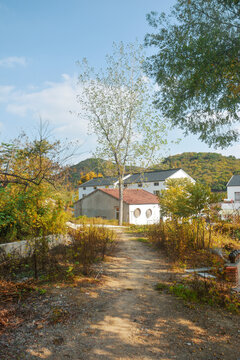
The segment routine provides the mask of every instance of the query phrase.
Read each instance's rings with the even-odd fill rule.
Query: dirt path
[[[131,239],[128,235],[122,234],[118,248],[115,255],[109,258],[103,265],[104,280],[101,285],[89,287],[80,292],[79,288],[58,289],[47,297],[41,307],[38,302],[32,304],[35,315],[30,316],[29,322],[11,334],[0,343],[4,346],[4,358],[0,355],[0,359],[48,359],[97,360],[128,359],[141,360],[159,359],[166,360],[171,359],[186,360],[199,359],[206,360],[227,359],[240,360],[240,318],[207,307],[189,308],[181,301],[168,294],[155,292],[154,285],[159,281],[168,279],[171,273],[165,259],[146,245]],[[49,309],[51,299],[51,306],[64,306],[68,308],[72,316],[64,323],[51,325],[40,322],[43,316]]]

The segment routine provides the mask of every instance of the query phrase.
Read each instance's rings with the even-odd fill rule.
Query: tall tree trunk
[[[119,177],[119,225],[121,226],[123,222],[123,178],[121,177]]]

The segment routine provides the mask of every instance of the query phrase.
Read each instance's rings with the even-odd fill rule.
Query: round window
[[[141,214],[141,210],[138,208],[134,210],[134,215],[137,219]]]
[[[146,211],[146,217],[149,218],[152,216],[152,211],[153,210],[149,209],[147,210]]]

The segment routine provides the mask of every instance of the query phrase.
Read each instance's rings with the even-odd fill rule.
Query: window
[[[86,190],[86,187],[83,187],[83,190]]]
[[[115,217],[118,221],[119,219],[119,207],[116,207],[115,210]]]
[[[152,210],[151,209],[147,209],[146,212],[146,217],[149,218],[152,216]]]
[[[124,188],[127,188],[127,184],[124,184]]]
[[[142,183],[138,183],[138,187],[142,187],[144,185]]]
[[[154,195],[159,196],[160,195],[160,191],[159,190],[155,190],[154,192],[153,190]]]
[[[97,189],[97,186],[94,186],[94,189]]]
[[[154,186],[159,186],[159,182],[154,182]]]
[[[236,192],[235,191],[234,196],[236,202],[240,202],[240,192]]]
[[[134,211],[134,215],[136,219],[137,218],[141,215],[141,210],[138,208],[137,207]]]

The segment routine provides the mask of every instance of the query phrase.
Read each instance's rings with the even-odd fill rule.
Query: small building
[[[240,175],[233,175],[232,177],[227,184],[227,199],[224,199],[224,201],[221,205],[221,214],[222,218],[223,218],[229,215],[240,214]]]
[[[135,189],[142,189],[147,191],[153,194],[158,195],[160,191],[166,188],[165,184],[166,180],[171,179],[187,178],[194,183],[196,181],[182,169],[179,168],[177,169],[161,170],[146,172],[125,175],[124,180],[124,188]],[[105,188],[114,189],[118,188],[118,177],[106,177],[104,178],[94,178],[80,185],[79,190],[79,200],[97,189],[101,189]]]
[[[160,210],[158,197],[142,189],[124,189],[123,194],[123,221],[132,224],[141,225],[158,223],[160,219]],[[74,205],[74,211],[76,217],[83,215],[90,217],[101,217],[107,219],[119,219],[119,189],[102,189],[97,189],[93,192],[78,200]]]

